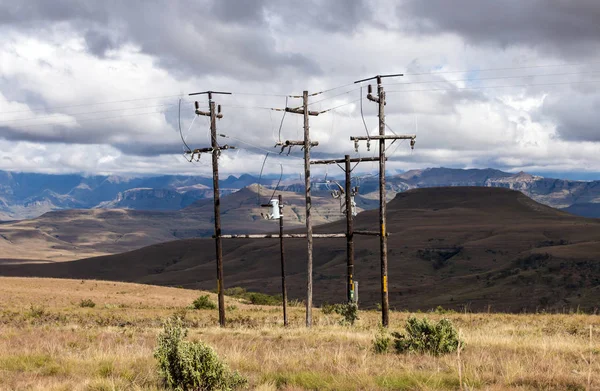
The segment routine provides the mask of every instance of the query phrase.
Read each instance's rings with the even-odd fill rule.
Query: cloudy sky
[[[241,149],[222,153],[221,168],[225,173],[259,173],[266,151],[272,151],[264,171],[278,174],[281,162],[287,175],[301,170],[300,150],[281,157],[273,146],[278,139],[300,139],[302,116],[270,110],[302,103],[288,95],[300,95],[305,89],[312,93],[311,109],[332,111],[311,118],[311,136],[321,144],[312,151],[318,156],[370,155],[363,144],[356,154],[348,136],[377,133],[376,105],[365,99],[367,83],[353,84],[355,80],[386,73],[405,73],[405,77],[384,79],[387,94],[386,123],[395,133],[417,133],[417,145],[413,152],[406,143],[390,146],[390,168],[398,171],[424,167],[493,168],[575,178],[599,179],[600,163],[600,3],[596,0],[424,0],[372,1],[329,0],[301,1],[255,0],[140,1],[0,0],[0,170],[40,172],[209,174],[209,155],[194,164],[184,160],[182,137],[193,148],[208,146],[208,118],[193,116],[193,97],[206,107],[206,96],[188,97],[189,92],[210,90],[231,91],[232,95],[215,96],[225,116],[218,124],[219,132],[230,136],[219,140]],[[361,168],[366,172],[375,169],[370,163]]]

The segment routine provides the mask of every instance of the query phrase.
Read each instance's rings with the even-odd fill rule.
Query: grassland
[[[190,329],[190,337],[208,342],[232,368],[239,371],[249,379],[251,389],[266,390],[355,390],[460,390],[459,366],[464,389],[507,390],[580,390],[600,388],[600,348],[596,334],[590,341],[589,329],[600,330],[600,317],[591,315],[569,314],[415,314],[433,319],[448,317],[459,328],[466,345],[459,358],[455,355],[446,356],[374,354],[371,341],[378,330],[379,313],[362,310],[359,322],[353,327],[339,325],[337,315],[326,315],[315,309],[313,329],[304,328],[304,308],[290,307],[290,327],[283,328],[279,308],[248,305],[234,298],[228,298],[228,328],[217,328],[217,313],[213,310],[187,310],[193,300],[200,295],[198,291],[113,282],[24,278],[0,278],[0,390],[163,390],[152,354],[163,319],[175,313],[183,316]],[[410,313],[392,312],[390,329],[399,330]],[[81,307],[81,301],[92,300],[96,307]]]

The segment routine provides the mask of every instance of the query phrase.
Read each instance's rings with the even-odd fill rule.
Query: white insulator
[[[275,220],[279,219],[281,215],[280,214],[279,200],[277,199],[273,199],[270,201],[271,207],[271,211],[270,218],[274,220]]]

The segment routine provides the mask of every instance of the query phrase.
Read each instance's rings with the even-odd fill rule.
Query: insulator
[[[217,110],[219,115],[221,112],[221,105],[220,104],[216,107],[219,109]]]
[[[415,149],[414,148],[416,142],[415,139],[411,139],[410,143],[411,149]]]
[[[355,152],[358,152],[359,144],[358,140],[354,140],[354,144]]]
[[[368,86],[368,93],[371,94],[372,92],[372,87],[370,83]]]
[[[197,111],[199,108],[199,102],[197,101],[194,102],[195,108]]]
[[[367,140],[367,151],[370,151],[370,140]]]

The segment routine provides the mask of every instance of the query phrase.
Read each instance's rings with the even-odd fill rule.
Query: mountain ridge
[[[168,175],[141,177],[61,175],[14,173],[0,171],[0,219],[11,220],[36,217],[48,211],[61,209],[122,208],[138,210],[176,210],[187,207],[197,200],[212,198],[212,177]],[[449,186],[467,186],[504,187],[521,191],[535,200],[557,208],[566,208],[578,203],[600,203],[600,181],[575,181],[540,177],[523,172],[513,174],[494,169],[453,169],[440,167],[415,170],[387,177],[388,200],[392,200],[396,193],[415,188]],[[274,187],[275,179],[258,178],[248,174],[237,176],[231,175],[219,182],[224,195],[259,182],[266,188]],[[377,195],[378,179],[372,176],[358,179],[361,195],[368,199]],[[302,193],[305,187],[299,179],[290,178],[283,181],[279,190]],[[313,189],[327,190],[315,179]],[[575,208],[576,213],[586,213],[587,208]]]

